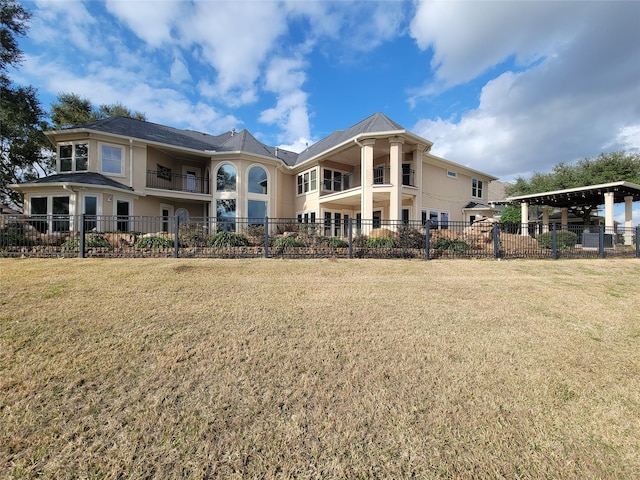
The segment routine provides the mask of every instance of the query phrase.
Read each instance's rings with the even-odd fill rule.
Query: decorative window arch
[[[262,166],[256,165],[251,167],[248,171],[248,193],[259,194],[268,194],[268,177],[267,172]]]
[[[216,192],[237,192],[237,168],[233,164],[229,163],[224,163],[219,166],[217,171],[216,178]]]

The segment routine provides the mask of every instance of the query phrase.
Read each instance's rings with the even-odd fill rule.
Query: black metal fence
[[[297,219],[245,218],[192,218],[181,222],[178,217],[40,215],[36,216],[0,215],[0,257],[178,257],[241,258],[253,257],[278,258],[414,258],[428,260],[446,258],[490,258],[499,259],[522,258],[596,258],[619,257],[640,258],[639,236],[640,227],[625,229],[619,226],[609,229],[602,226],[569,226],[530,224],[502,224],[492,219],[485,219],[471,224],[464,222],[431,223],[335,218],[309,223],[300,223]]]

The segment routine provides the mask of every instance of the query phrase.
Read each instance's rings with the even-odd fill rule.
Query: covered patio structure
[[[529,206],[536,205],[543,207],[543,216],[542,220],[543,228],[548,231],[549,227],[549,207],[561,209],[561,229],[568,229],[568,209],[573,208],[595,209],[598,205],[605,205],[605,228],[607,232],[614,233],[614,203],[624,203],[625,209],[624,229],[625,233],[625,243],[630,243],[633,229],[632,218],[632,203],[640,200],[640,185],[624,181],[610,183],[566,189],[512,197],[507,198],[505,202],[514,203],[520,203],[521,207],[523,228],[520,233],[524,236],[528,235],[529,211]]]

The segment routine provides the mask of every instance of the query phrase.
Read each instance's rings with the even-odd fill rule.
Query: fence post
[[[636,254],[636,258],[640,258],[640,226],[638,226],[636,227],[635,236]]]
[[[175,226],[174,247],[174,258],[179,258],[179,231],[180,223],[179,216],[175,216]]]
[[[349,254],[349,258],[353,260],[353,220],[351,217],[349,221],[348,232],[348,236]]]
[[[79,241],[79,258],[85,258],[85,214],[80,215]]]
[[[425,260],[431,260],[430,249],[430,222],[428,219],[426,223],[425,234],[425,245],[426,251],[425,256]]]
[[[265,216],[265,230],[264,251],[264,258],[269,258],[269,220],[268,216]]]
[[[604,231],[605,227],[603,225],[599,225],[599,234],[598,253],[598,257],[602,259],[603,258],[605,257],[604,244]]]
[[[557,260],[558,258],[557,237],[557,224],[553,222],[552,231],[552,259]]]
[[[494,222],[493,226],[493,230],[494,252],[494,259],[499,259],[500,257],[500,249],[499,251],[500,243],[500,231],[499,224]]]

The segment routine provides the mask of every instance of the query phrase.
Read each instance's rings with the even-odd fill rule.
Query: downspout
[[[129,140],[129,158],[130,168],[129,181],[129,185],[132,189],[134,184],[133,179],[133,140],[131,137]]]

